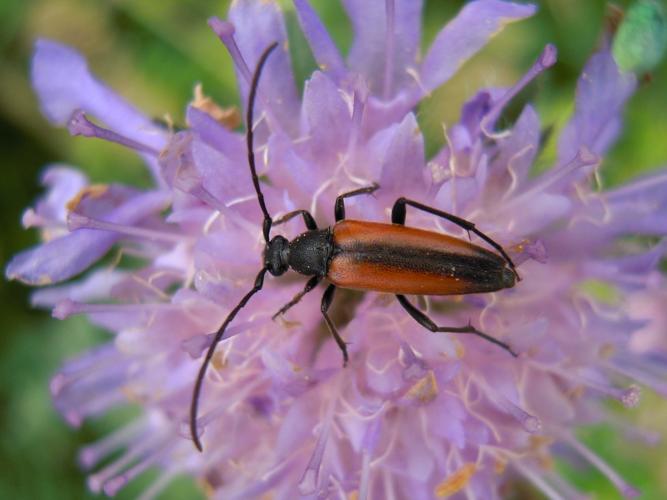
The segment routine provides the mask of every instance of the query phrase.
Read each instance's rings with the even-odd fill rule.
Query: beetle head
[[[264,252],[264,265],[272,275],[279,276],[285,273],[289,268],[289,241],[282,236],[278,235],[271,239],[269,243],[266,246]]]

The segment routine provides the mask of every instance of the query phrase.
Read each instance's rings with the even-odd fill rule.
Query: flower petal
[[[237,133],[231,131],[223,126],[207,113],[189,105],[186,116],[187,122],[193,131],[197,133],[204,142],[217,150],[228,158],[238,162],[241,165],[247,166],[247,158],[245,141],[243,136]]]
[[[79,281],[59,286],[40,289],[34,292],[31,297],[31,304],[35,307],[54,307],[63,300],[68,299],[79,302],[92,302],[108,298],[111,294],[111,289],[126,277],[125,273],[119,272],[110,272],[107,270],[100,270],[93,273]]]
[[[437,36],[422,64],[420,70],[420,82],[424,91],[430,92],[448,80],[461,66],[465,61],[471,57],[485,45],[489,39],[499,33],[507,24],[531,16],[537,8],[532,5],[525,5],[496,0],[478,0],[466,4],[456,17],[445,26]]]
[[[526,184],[531,167],[539,149],[540,131],[539,117],[532,106],[527,105],[522,112],[508,136],[497,139],[498,143],[499,154],[492,160],[489,171],[490,179],[486,186],[487,202],[496,203],[499,197],[506,196],[520,189]]]
[[[12,259],[6,269],[6,278],[15,279],[31,285],[44,285],[56,283],[70,278],[83,271],[103,256],[119,238],[118,234],[103,231],[87,229],[77,229],[62,237],[34,247],[18,254]],[[107,215],[106,221],[121,224],[134,224],[147,216],[163,210],[170,200],[168,193],[157,191],[136,196]]]
[[[272,113],[289,132],[295,132],[299,106],[289,54],[287,50],[287,35],[283,15],[278,4],[273,0],[259,2],[252,0],[235,0],[231,5],[228,16],[235,28],[235,40],[248,67],[252,71],[264,50],[275,41],[280,45],[267,62],[260,85],[260,95],[265,97],[265,103]],[[240,70],[235,68],[243,104],[247,102],[249,83]]]
[[[284,193],[289,193],[289,197],[298,207],[306,207],[311,202],[313,194],[327,179],[326,159],[322,157],[317,157],[321,162],[322,168],[317,168],[321,165],[317,160],[310,162],[304,160],[302,156],[295,151],[293,142],[283,134],[273,134],[269,141],[269,169],[271,173],[272,184],[282,189]],[[280,207],[276,205],[271,206],[276,210]],[[289,211],[292,207],[285,207]]]
[[[608,243],[612,238],[630,234],[637,235],[664,236],[667,231],[667,171],[662,169],[657,173],[646,176],[618,189],[602,195],[580,208],[565,229],[551,233],[545,240],[547,247],[566,254],[570,257],[579,253],[590,255],[592,249]]]
[[[346,72],[345,64],[339,51],[317,14],[307,0],[294,0],[298,20],[302,30],[308,41],[316,61],[322,71],[328,72],[337,82]]]
[[[79,171],[65,165],[57,164],[46,167],[47,168],[42,176],[42,185],[49,188],[47,195],[36,204],[35,212],[39,215],[50,221],[66,222],[67,214],[66,204],[76,196],[88,183],[86,176]]]
[[[561,135],[558,147],[558,157],[561,164],[568,162],[575,156],[583,145],[594,153],[601,155],[611,146],[621,129],[621,116],[625,103],[636,89],[636,79],[633,74],[620,72],[609,51],[604,51],[594,55],[587,64],[577,85],[576,109],[574,115],[566,126]]]
[[[6,269],[6,278],[15,279],[30,285],[48,285],[68,279],[84,270],[103,256],[111,247],[119,236],[111,233],[101,234],[96,230],[79,229],[67,235],[22,252],[13,257]]]
[[[400,124],[395,124],[380,132],[373,137],[369,146],[381,169],[378,176],[380,185],[388,192],[394,191],[409,196],[416,188],[424,186],[425,165],[423,137],[416,121],[414,114],[409,113]]]
[[[393,5],[393,38],[387,38],[387,26],[392,20],[387,18],[387,8],[388,2],[360,0],[343,0],[343,4],[353,25],[355,37],[348,58],[348,63],[351,69],[365,76],[373,93],[388,98],[395,94],[392,89],[401,88],[412,80],[405,69],[416,67],[421,37],[421,22],[422,0],[393,0],[389,3]]]
[[[304,90],[302,113],[303,131],[305,136],[309,138],[307,143],[310,149],[312,158],[325,168],[332,166],[322,163],[328,159],[338,162],[338,155],[345,152],[349,139],[349,132],[351,128],[351,114],[336,85],[326,74],[316,71],[306,83]]]
[[[165,145],[166,135],[163,129],[155,125],[151,120],[106,86],[93,77],[84,58],[75,50],[67,46],[50,40],[41,39],[36,42],[36,48],[32,63],[32,83],[39,97],[42,110],[51,121],[60,125],[65,125],[75,110],[81,109],[101,120],[116,132],[137,141],[159,150]]]

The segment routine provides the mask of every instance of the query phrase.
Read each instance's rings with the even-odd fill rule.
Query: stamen
[[[117,389],[113,390],[107,390],[98,394],[91,394],[91,391],[86,392],[86,398],[79,394],[76,398],[79,402],[67,402],[64,406],[62,402],[67,401],[63,398],[55,404],[59,410],[63,410],[63,406],[73,409],[62,411],[65,418],[70,425],[74,427],[79,427],[85,418],[96,416],[105,412],[114,407],[127,403],[127,397],[122,391]],[[75,398],[66,398],[70,400]]]
[[[195,335],[181,342],[182,349],[190,355],[193,359],[197,359],[203,354],[204,350],[208,348],[216,333],[212,333],[206,334]],[[259,323],[262,320],[254,320],[241,323],[228,327],[225,333],[225,339],[228,339],[251,328]]]
[[[393,474],[386,470],[385,470],[382,476],[383,480],[384,495],[383,498],[390,500],[398,500],[399,496],[396,490],[397,489],[394,484],[393,478]]]
[[[518,189],[520,181],[523,180],[519,175],[516,165],[518,161],[523,159],[523,157],[533,153],[535,147],[531,144],[525,146],[520,150],[513,154],[507,161],[507,172],[510,178],[510,182],[502,196],[501,201],[505,201],[512,196],[514,192]]]
[[[633,408],[639,403],[641,392],[639,386],[632,385],[624,389],[611,386],[584,378],[580,378],[580,381],[584,383],[588,387],[604,394],[622,403],[625,408]]]
[[[212,17],[208,19],[208,24],[213,30],[225,46],[233,60],[234,64],[239,70],[249,86],[252,79],[252,73],[249,68],[238,47],[234,38],[235,28],[231,22],[223,20],[217,17]]]
[[[500,138],[510,133],[509,131],[495,132],[493,128],[503,109],[523,88],[541,73],[553,65],[557,59],[557,50],[555,46],[551,44],[547,44],[543,51],[534,64],[524,76],[514,85],[509,89],[501,99],[497,101],[482,120],[480,126],[482,132],[490,138]]]
[[[153,312],[159,310],[168,310],[176,308],[180,309],[182,306],[176,304],[166,303],[148,303],[126,304],[92,304],[77,302],[69,299],[65,299],[57,304],[52,313],[52,316],[58,319],[65,319],[71,315],[80,314],[111,313],[117,314],[121,313],[134,312],[140,313],[147,312]]]
[[[516,196],[507,202],[503,212],[507,211],[509,213],[510,209],[524,202],[529,202],[531,198],[538,197],[547,190],[555,190],[560,187],[561,183],[570,183],[570,174],[582,168],[587,167],[596,166],[600,164],[601,159],[596,155],[585,148],[581,148],[578,152],[576,156],[567,164],[561,167],[555,168],[542,175],[527,189],[521,192]]]
[[[146,239],[152,241],[162,241],[172,243],[184,243],[192,239],[179,234],[133,226],[114,223],[92,218],[76,212],[70,212],[68,215],[68,226],[71,231],[82,228],[108,231]]]
[[[439,498],[446,498],[465,489],[468,485],[472,477],[477,470],[476,464],[471,462],[467,462],[448,476],[435,487],[434,492],[435,496]]]
[[[119,389],[126,380],[126,364],[115,350],[109,355],[109,345],[99,351],[85,357],[85,364],[78,360],[67,364],[51,381],[50,388],[56,408],[61,412],[72,426],[79,426],[85,416],[96,413],[119,402],[123,399]],[[106,399],[102,395],[110,395]]]
[[[385,63],[383,97],[388,100],[391,96],[393,79],[395,47],[395,4],[394,0],[385,0],[386,29],[385,38]]]
[[[581,455],[586,460],[610,480],[614,486],[618,489],[622,496],[633,498],[639,495],[639,491],[629,484],[600,457],[566,431],[559,433],[561,438],[565,441]]]
[[[79,426],[85,417],[97,414],[127,400],[121,389],[127,379],[127,363],[118,356],[110,356],[106,358],[101,358],[94,364],[70,371],[64,370],[53,378],[51,385],[55,406],[58,410],[72,426]]]
[[[641,441],[648,446],[657,446],[662,441],[662,437],[660,433],[656,431],[647,429],[630,423],[613,413],[609,412],[605,414],[605,421],[622,433],[628,441]]]
[[[381,418],[374,418],[369,424],[363,439],[362,446],[362,463],[358,500],[367,500],[368,498],[370,485],[370,473],[372,454],[379,440]]]
[[[89,121],[83,110],[76,110],[72,115],[68,123],[68,129],[71,135],[75,136],[94,137],[116,143],[134,150],[141,153],[147,153],[157,158],[161,152],[151,147],[128,138],[110,130],[98,126]]]
[[[321,428],[314,450],[298,485],[299,492],[303,495],[310,495],[316,492],[323,457],[329,435],[330,427],[327,421]]]
[[[605,363],[605,367],[616,373],[634,380],[649,387],[660,395],[667,396],[667,381],[665,377],[665,370],[652,365],[651,361],[640,357],[636,357],[629,355],[619,354]]]
[[[426,374],[428,370],[428,365],[416,355],[410,346],[405,341],[401,341],[401,349],[399,353],[400,359],[405,367],[402,372],[403,381],[416,381],[423,378]]]
[[[179,472],[171,470],[168,470],[159,475],[159,476],[138,498],[138,500],[152,500],[166,488],[176,475]]]
[[[363,98],[358,91],[353,93],[350,138],[346,155],[348,157],[357,154],[357,145],[362,133],[363,119],[365,108],[365,95]]]
[[[95,493],[100,493],[103,489],[106,483],[114,478],[118,474],[125,469],[131,464],[139,460],[144,456],[146,456],[153,445],[153,442],[157,441],[156,437],[149,437],[137,442],[120,457],[116,460],[95,474],[88,477],[88,487]]]
[[[164,448],[170,447],[170,441],[166,441],[161,445],[150,451],[148,455],[124,472],[106,481],[103,486],[103,490],[106,495],[110,497],[114,496],[127,484],[154,464],[162,455]]]
[[[31,208],[29,208],[24,212],[22,216],[21,223],[24,229],[35,228],[35,227],[52,229],[56,228],[61,229],[65,229],[65,225],[61,222],[57,220],[52,219],[48,219],[40,215]]]
[[[639,403],[640,395],[640,389],[635,385],[631,385],[626,388],[621,388],[610,385],[602,381],[594,380],[589,377],[580,375],[574,372],[566,370],[555,370],[547,367],[547,370],[559,376],[585,386],[599,392],[620,402],[624,407],[629,408],[635,407]],[[545,369],[545,367],[540,368]]]
[[[232,384],[229,395],[220,395],[218,401],[222,401],[214,409],[199,415],[197,421],[198,437],[202,437],[210,423],[215,421],[229,412],[229,408],[233,407],[248,399],[265,381],[261,378],[251,376],[245,380],[237,380]],[[178,431],[181,436],[186,437],[191,437],[189,422],[183,421]],[[229,384],[223,388],[230,388]],[[224,389],[219,387],[220,392]]]
[[[79,462],[83,468],[88,469],[93,467],[106,457],[116,450],[127,446],[138,438],[142,433],[147,422],[147,418],[143,417],[119,429],[96,442],[81,449],[79,453]]]
[[[517,266],[529,260],[533,260],[544,265],[548,260],[548,253],[544,244],[541,240],[531,240],[527,239],[511,247],[508,250],[514,262]]]
[[[513,467],[536,487],[548,498],[551,500],[566,500],[566,497],[563,496],[546,481],[542,474],[538,473],[531,467],[523,464],[518,460],[513,462]]]
[[[303,495],[310,495],[316,492],[319,481],[319,476],[325,449],[327,444],[334,416],[334,412],[340,392],[340,384],[343,378],[339,376],[335,392],[335,396],[330,399],[313,452],[306,468],[297,486],[299,491]]]
[[[577,490],[574,486],[569,483],[559,474],[550,469],[545,471],[542,471],[543,477],[556,489],[561,492],[563,497],[568,500],[590,500],[590,496]]]
[[[112,366],[117,366],[124,357],[117,350],[113,343],[108,343],[100,346],[90,351],[85,355],[68,361],[54,378],[55,380],[60,374],[68,380],[72,380],[83,376],[88,377],[91,372],[98,371],[101,367]],[[53,389],[65,385],[57,382]],[[58,394],[53,394],[54,398]]]
[[[500,408],[518,421],[526,432],[531,433],[539,433],[542,429],[542,424],[539,418],[530,414],[504,396],[501,392],[495,392],[492,398]]]
[[[564,166],[552,169],[543,175],[538,183],[541,190],[562,188],[565,184],[569,185],[573,184],[572,174],[585,167],[599,166],[601,162],[601,158],[583,145],[578,151],[575,157]]]

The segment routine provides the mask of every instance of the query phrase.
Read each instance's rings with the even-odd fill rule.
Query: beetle
[[[467,220],[403,197],[397,199],[392,208],[391,224],[345,219],[345,198],[371,194],[380,187],[374,184],[339,195],[335,201],[335,225],[319,229],[313,217],[306,209],[294,210],[274,221],[267,209],[256,170],[254,147],[253,113],[259,80],[264,64],[278,43],[273,43],[261,54],[251,82],[246,118],[246,141],[249,167],[258,202],[264,217],[262,230],[265,242],[263,266],[257,275],[252,288],[231,311],[215,334],[199,370],[193,390],[190,411],[190,429],[192,440],[199,451],[203,450],[197,431],[198,404],[205,375],[217,345],[222,339],[227,327],[252,296],[262,289],[266,272],[277,277],[291,270],[310,277],[302,291],[298,293],[274,315],[274,319],[296,304],[323,280],[329,282],[321,301],[321,312],[329,330],[342,353],[344,367],[349,361],[346,345],[328,314],[337,287],[395,294],[399,302],[411,317],[431,332],[446,332],[476,335],[517,356],[509,345],[476,329],[472,324],[460,327],[439,326],[410,302],[405,295],[453,295],[490,292],[512,287],[520,279],[513,262],[502,247]],[[405,226],[407,206],[445,219],[478,236],[493,248],[493,252],[462,239],[435,232]],[[271,238],[271,227],[301,216],[307,230],[291,241],[280,235]]]

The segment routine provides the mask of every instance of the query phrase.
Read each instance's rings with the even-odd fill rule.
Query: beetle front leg
[[[288,303],[281,307],[281,309],[272,316],[273,321],[279,316],[283,314],[288,310],[295,305],[302,299],[304,295],[313,290],[321,280],[323,278],[319,276],[313,276],[306,284],[303,290],[295,295]]]
[[[462,327],[456,327],[438,326],[426,315],[417,309],[414,305],[410,303],[404,295],[395,295],[402,306],[410,315],[415,320],[424,327],[432,332],[442,332],[468,334],[472,334],[484,339],[502,348],[508,352],[514,357],[518,356],[509,345],[478,330],[470,324]]]

